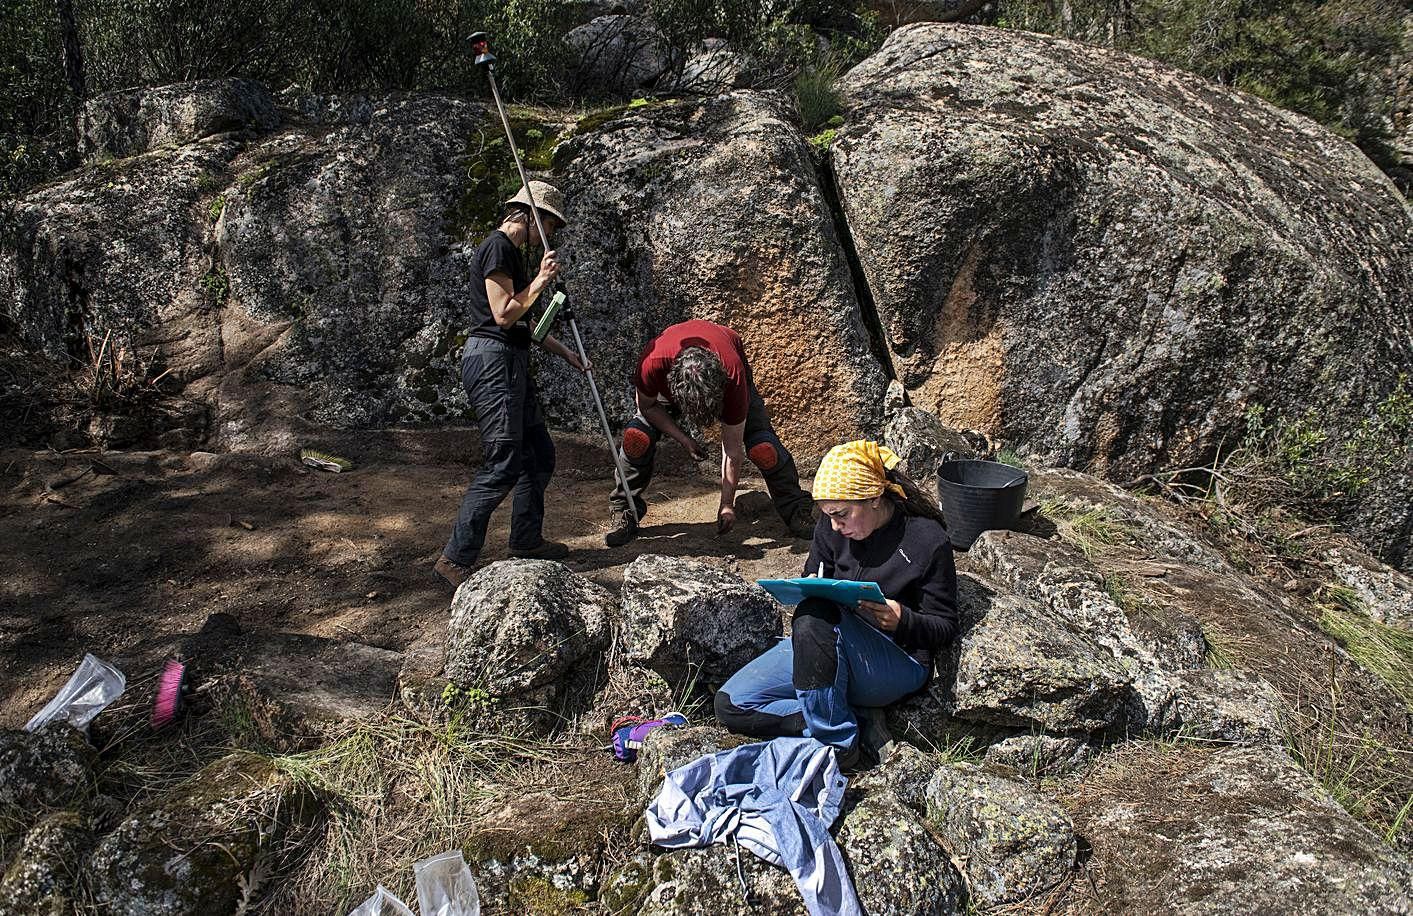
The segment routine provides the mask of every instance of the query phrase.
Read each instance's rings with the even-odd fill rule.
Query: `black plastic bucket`
[[[981,533],[987,530],[1010,528],[1016,524],[1020,516],[1025,498],[1028,476],[1025,471],[1002,463],[978,460],[950,460],[942,462],[938,471],[938,495],[947,527],[948,537],[955,549],[966,551]]]

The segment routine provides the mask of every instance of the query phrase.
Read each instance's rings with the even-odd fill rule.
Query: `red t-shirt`
[[[646,345],[640,356],[633,381],[636,388],[650,398],[664,397],[671,403],[671,396],[668,385],[668,373],[679,354],[688,347],[701,347],[717,355],[725,368],[726,381],[719,421],[726,425],[743,423],[746,417],[749,402],[750,374],[740,337],[729,328],[702,320],[693,320],[670,326]]]

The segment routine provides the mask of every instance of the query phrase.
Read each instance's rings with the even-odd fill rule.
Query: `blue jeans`
[[[443,553],[450,561],[471,567],[479,557],[491,515],[508,494],[514,493],[509,544],[512,549],[533,549],[543,542],[544,493],[555,468],[555,451],[538,406],[535,388],[529,374],[529,352],[493,340],[473,337],[466,343],[461,362],[462,381],[481,431],[482,465],[465,493],[453,530]]]
[[[856,741],[859,732],[855,707],[884,707],[923,688],[931,672],[896,645],[890,638],[846,608],[809,598],[797,608],[791,635],[744,666],[723,685],[716,698],[717,717],[733,731],[760,736],[803,735],[847,751]]]

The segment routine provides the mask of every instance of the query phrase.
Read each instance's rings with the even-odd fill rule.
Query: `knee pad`
[[[728,728],[738,720],[742,711],[732,703],[728,694],[723,690],[718,690],[714,697],[714,712],[718,721]]]
[[[647,433],[642,430],[630,425],[624,431],[622,437],[622,444],[624,455],[629,459],[641,459],[646,455],[652,444],[652,440]]]
[[[774,470],[780,462],[779,451],[771,441],[763,441],[752,446],[748,450],[748,458],[763,472],[768,472]]]
[[[797,623],[803,618],[813,618],[825,621],[830,628],[836,626],[841,622],[843,608],[838,603],[817,597],[807,597],[798,604],[793,612],[792,619]]]
[[[791,639],[793,661],[793,684],[796,689],[815,689],[831,685],[836,677],[838,660],[837,643],[838,637],[833,623],[823,617],[811,615],[796,616],[792,624]]]

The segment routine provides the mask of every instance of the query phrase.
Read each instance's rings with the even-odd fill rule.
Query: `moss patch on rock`
[[[589,901],[588,894],[576,888],[560,889],[549,879],[522,875],[510,881],[509,900],[512,911],[533,916],[557,916],[584,907]]]
[[[468,181],[463,194],[452,204],[446,216],[449,233],[457,237],[478,238],[494,229],[498,222],[504,201],[517,193],[521,184],[512,154],[499,123],[490,121],[468,139],[466,150],[466,173]],[[537,116],[528,109],[511,106],[507,113],[516,145],[526,171],[530,173],[547,171],[552,167],[553,152],[562,132],[561,128]]]

